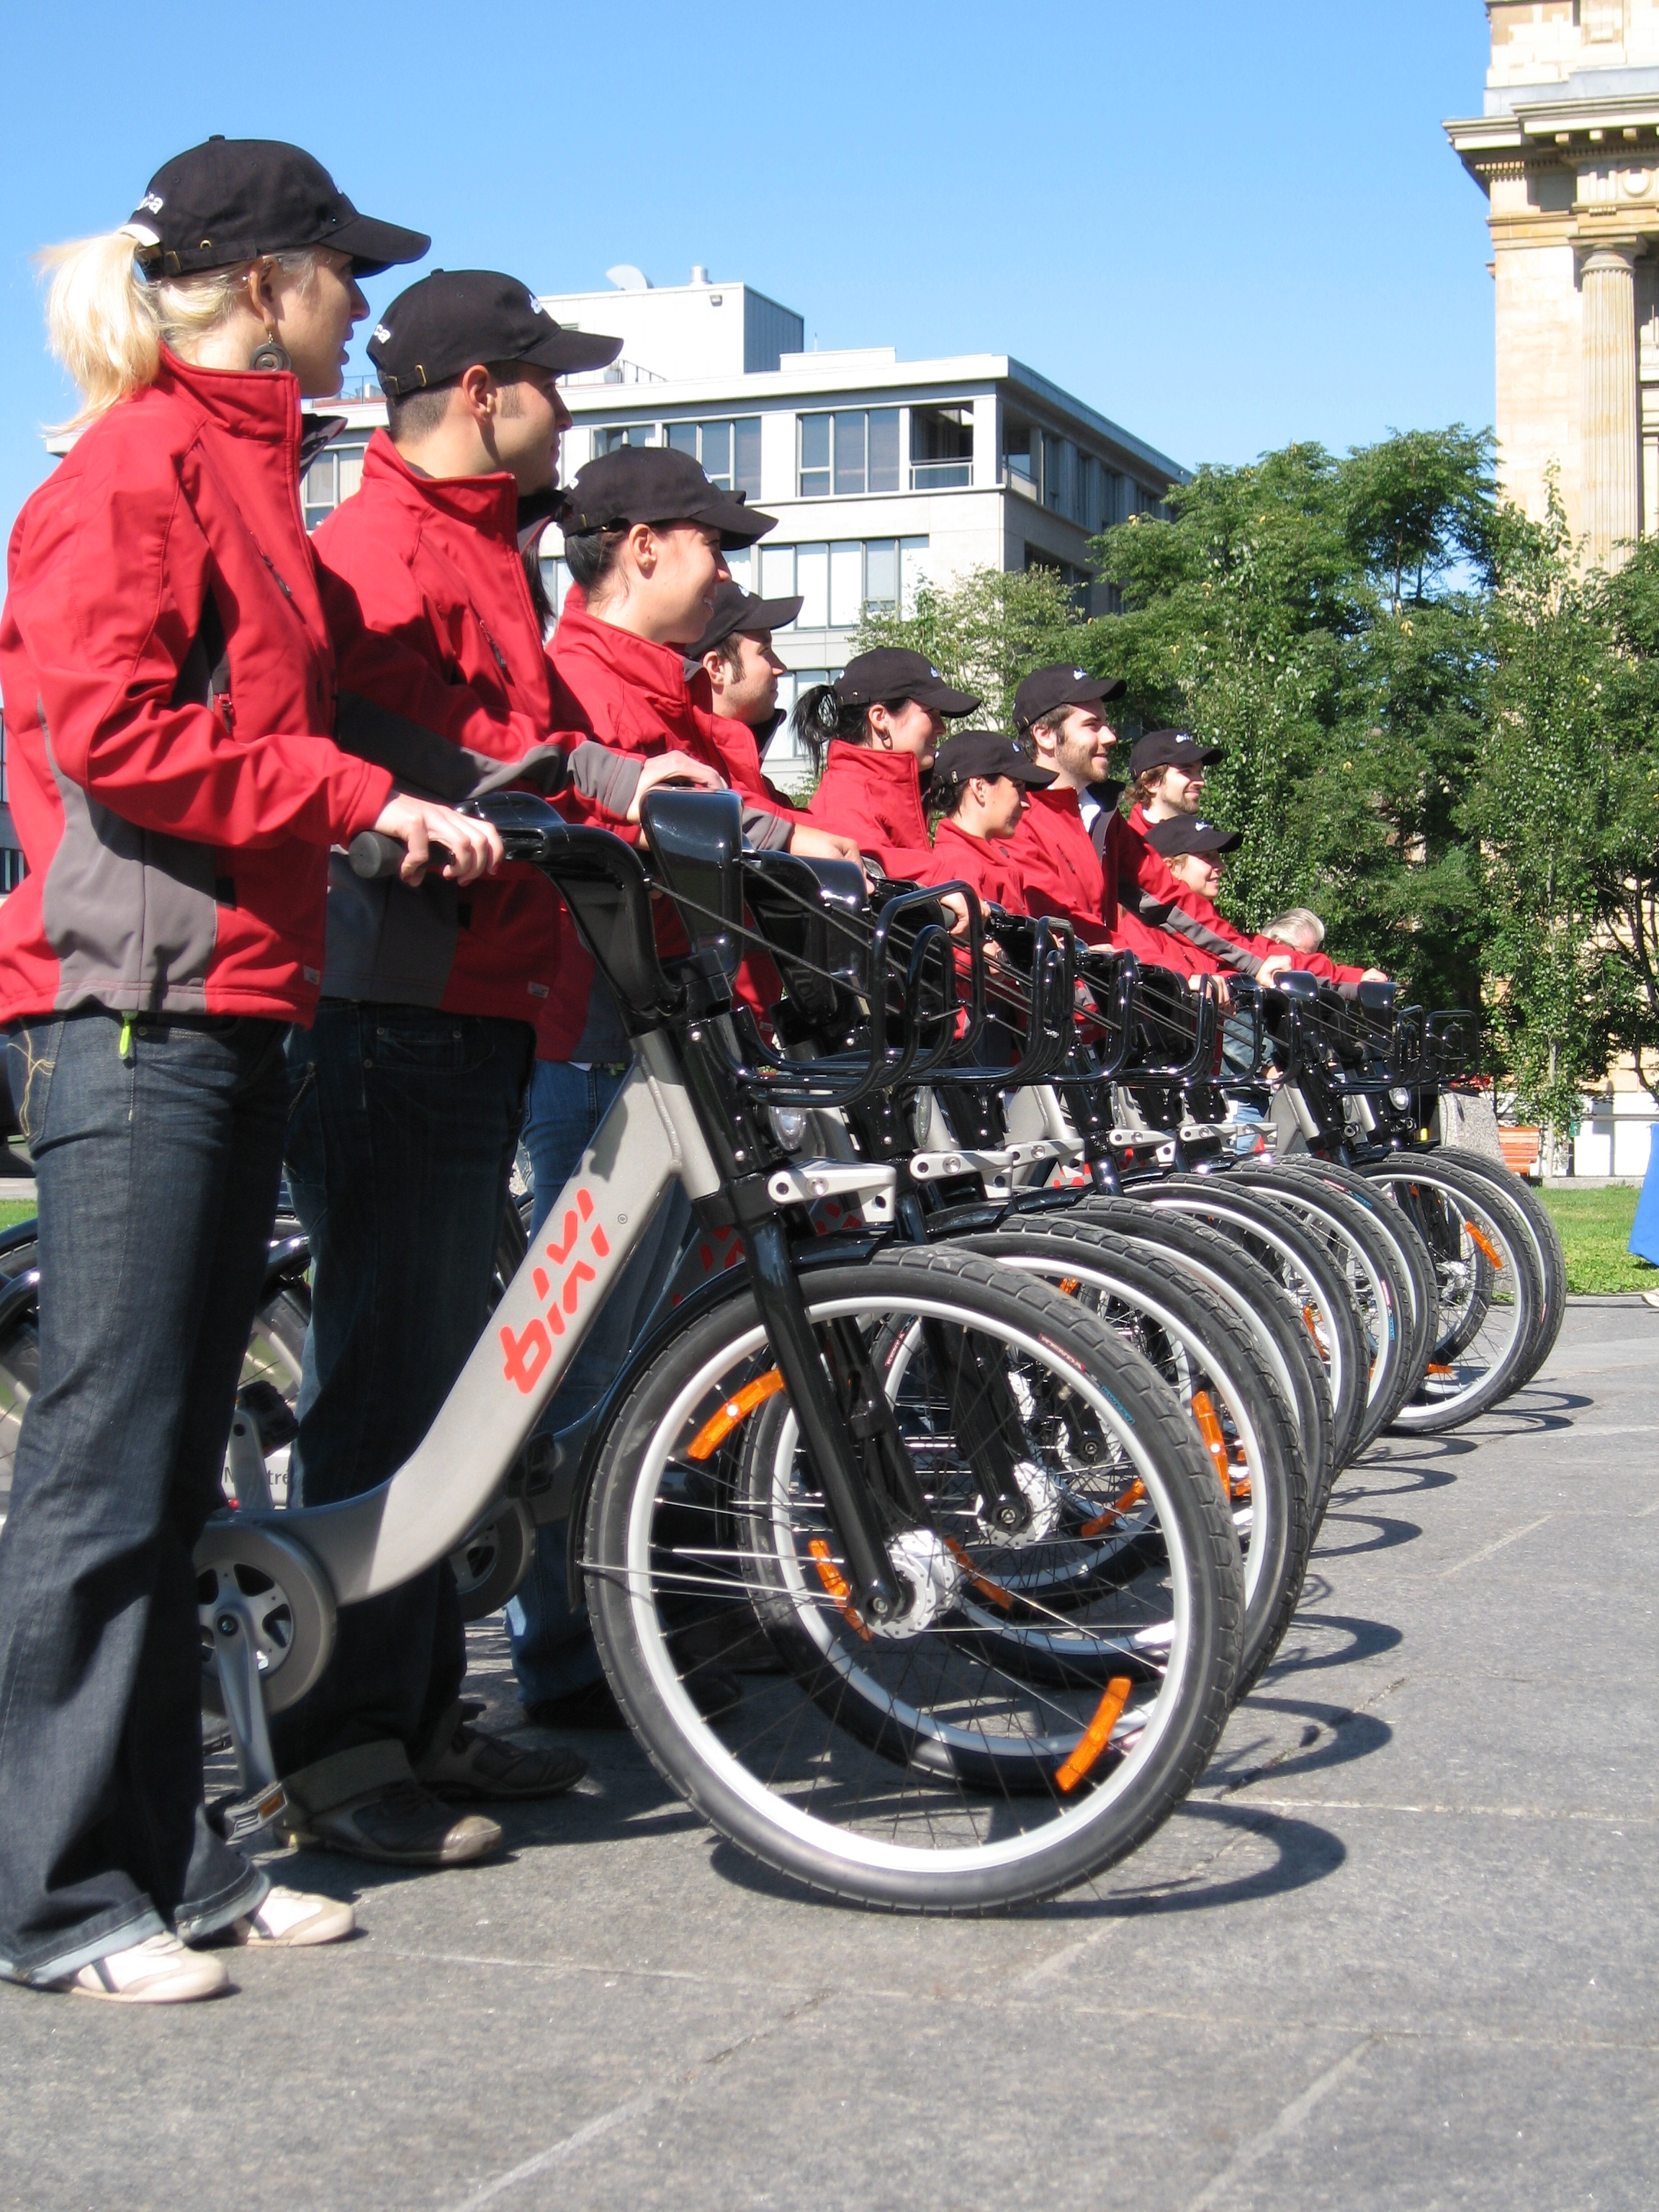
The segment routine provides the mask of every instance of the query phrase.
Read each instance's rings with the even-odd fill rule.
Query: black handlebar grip
[[[389,879],[398,877],[406,854],[406,847],[397,839],[374,830],[365,830],[354,837],[347,852],[353,872],[363,880]],[[434,842],[429,846],[428,871],[440,872],[453,857],[447,848]]]

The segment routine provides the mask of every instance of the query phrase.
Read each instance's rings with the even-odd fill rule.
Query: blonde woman
[[[129,2002],[178,2002],[228,1985],[210,1942],[317,1943],[349,1932],[350,1908],[277,1889],[213,1832],[203,1812],[194,1541],[213,1505],[277,1185],[287,1109],[283,1035],[313,1016],[321,971],[328,847],[372,824],[405,843],[411,880],[441,840],[467,880],[501,858],[493,831],[395,793],[386,773],[336,750],[334,658],[297,499],[301,397],[338,391],[346,337],[367,309],[356,276],[424,253],[426,237],[359,216],[311,156],[285,144],[213,139],[165,166],[123,229],[48,252],[51,341],[84,396],[72,451],[24,508],[13,535],[0,648],[11,799],[30,872],[0,914],[0,1000],[14,1091],[39,1178],[40,1383],[24,1420],[0,1555],[0,1969],[29,1984]]]

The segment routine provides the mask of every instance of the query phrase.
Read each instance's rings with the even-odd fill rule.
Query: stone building
[[[1659,531],[1659,0],[1486,0],[1492,50],[1482,115],[1445,125],[1452,145],[1489,199],[1496,299],[1498,459],[1503,488],[1535,517],[1544,513],[1549,471],[1556,471],[1569,524],[1593,562],[1614,564],[1630,541]]]

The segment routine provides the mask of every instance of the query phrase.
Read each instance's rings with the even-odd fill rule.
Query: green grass
[[[33,1218],[38,1211],[34,1201],[31,1200],[25,1201],[14,1201],[0,1202],[0,1231],[9,1229],[25,1220]]]
[[[1659,1270],[1631,1253],[1627,1248],[1639,1192],[1636,1187],[1613,1185],[1588,1190],[1543,1189],[1539,1194],[1556,1224],[1566,1254],[1569,1291],[1579,1294],[1632,1292],[1659,1287]]]

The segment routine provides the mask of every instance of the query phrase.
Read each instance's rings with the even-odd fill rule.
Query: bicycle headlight
[[[792,1155],[799,1152],[806,1138],[809,1116],[805,1109],[773,1106],[767,1110],[775,1141],[785,1152]]]
[[[1390,1089],[1388,1094],[1390,1103],[1397,1109],[1403,1111],[1410,1108],[1413,1102],[1413,1093],[1407,1089],[1396,1086]]]

